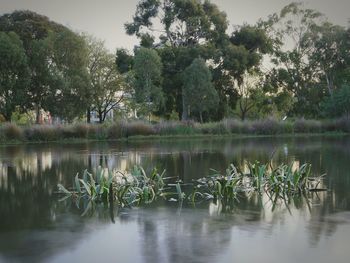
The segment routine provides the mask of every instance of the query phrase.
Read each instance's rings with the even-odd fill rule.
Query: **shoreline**
[[[138,135],[130,136],[125,138],[113,139],[100,139],[78,138],[71,138],[56,140],[12,140],[8,142],[0,141],[0,147],[5,146],[17,146],[23,144],[27,145],[34,144],[56,144],[60,143],[65,144],[93,143],[112,142],[132,142],[155,141],[197,140],[201,140],[208,139],[212,140],[229,139],[244,139],[267,138],[296,138],[319,137],[344,137],[350,135],[350,133],[340,132],[322,132],[320,133],[296,133],[274,134],[261,135],[257,134],[239,134],[235,133],[229,134],[206,134],[172,135]]]

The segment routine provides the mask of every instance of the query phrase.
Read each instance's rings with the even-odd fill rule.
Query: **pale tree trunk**
[[[203,119],[202,112],[201,110],[199,114],[200,116],[200,122],[203,123]]]
[[[40,124],[40,106],[37,104],[35,109],[36,113],[36,124]]]
[[[182,115],[181,119],[182,121],[186,121],[188,118],[188,111],[185,100],[184,92],[182,92]]]

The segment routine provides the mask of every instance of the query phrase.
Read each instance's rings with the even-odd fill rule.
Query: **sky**
[[[138,0],[0,0],[0,14],[8,13],[16,10],[30,10],[49,17],[52,20],[60,23],[70,28],[75,31],[89,33],[100,39],[104,40],[108,49],[113,51],[117,48],[125,48],[132,49],[134,45],[138,43],[137,38],[125,34],[124,27],[124,23],[132,20]],[[211,2],[216,3],[220,9],[226,12],[231,25],[239,25],[245,22],[250,23],[254,23],[260,18],[279,11],[283,7],[293,0],[212,0]],[[350,0],[305,0],[305,7],[315,9],[325,14],[331,22],[344,26],[348,25],[350,14]]]

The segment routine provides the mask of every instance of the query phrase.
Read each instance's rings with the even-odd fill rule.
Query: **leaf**
[[[90,185],[83,180],[81,179],[78,180],[83,184],[83,185],[85,189],[89,196],[91,196],[91,192]]]
[[[66,200],[71,197],[71,195],[67,195],[62,198],[58,200],[58,202],[62,202]]]
[[[92,207],[92,201],[89,201],[89,202],[83,213],[80,215],[83,217],[89,212]]]
[[[75,186],[78,193],[81,193],[81,189],[79,180],[78,176],[78,172],[75,177]]]
[[[72,193],[65,188],[62,184],[58,184],[57,186],[60,192],[62,192],[66,194],[71,195]]]
[[[88,171],[86,170],[84,170],[83,175],[83,181],[87,183],[88,181],[87,182]]]

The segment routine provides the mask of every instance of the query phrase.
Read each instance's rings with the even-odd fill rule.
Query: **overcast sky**
[[[124,22],[131,21],[138,0],[0,0],[0,14],[11,12],[17,9],[28,9],[47,16],[52,20],[63,24],[76,31],[83,31],[91,34],[105,41],[108,48],[113,51],[118,47],[122,47],[131,49],[137,42],[135,38],[126,35],[124,29]],[[212,0],[212,2],[217,4],[219,8],[227,13],[230,24],[254,23],[260,18],[278,11],[284,6],[290,3],[292,0]],[[316,9],[327,15],[330,21],[344,26],[348,24],[350,13],[350,0],[308,0],[305,7]]]

